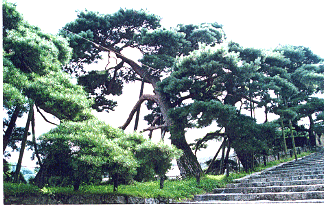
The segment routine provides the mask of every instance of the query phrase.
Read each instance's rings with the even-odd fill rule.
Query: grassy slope
[[[42,190],[35,186],[23,184],[4,183],[4,194],[7,195],[40,194],[119,194],[132,196],[149,198],[160,197],[170,198],[176,200],[191,199],[194,195],[212,192],[213,189],[217,187],[224,187],[235,179],[243,177],[252,173],[253,172],[245,173],[232,173],[227,177],[223,175],[205,175],[201,180],[200,184],[198,185],[195,178],[193,178],[182,180],[167,180],[164,185],[164,189],[159,189],[159,181],[145,182],[141,183],[136,181],[133,185],[120,185],[117,192],[114,193],[112,185],[89,185],[81,186],[80,191],[74,192],[72,187],[44,187]],[[254,171],[260,171],[278,164],[292,160],[294,158],[289,158],[271,162],[266,166],[260,166],[254,169]],[[298,157],[308,155],[312,152],[307,152],[299,155]]]

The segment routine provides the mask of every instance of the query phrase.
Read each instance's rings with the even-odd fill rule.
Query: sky
[[[44,0],[7,0],[17,4],[17,9],[30,24],[37,26],[45,32],[55,34],[67,23],[73,21],[77,16],[77,11],[81,11],[87,9],[89,11],[97,11],[102,14],[110,14],[116,12],[121,8],[134,9],[143,9],[162,18],[161,25],[166,28],[175,27],[179,24],[195,24],[217,22],[222,25],[228,40],[232,40],[245,47],[263,48],[268,49],[287,44],[309,47],[314,53],[324,58],[324,45],[323,14],[322,12],[323,0],[270,0],[272,1],[264,0],[201,0],[197,1],[169,0],[160,1],[148,0],[90,0],[58,0],[54,1]],[[140,85],[139,83],[126,85],[124,90],[125,94],[115,99],[120,102],[115,112],[95,114],[101,119],[115,127],[122,125],[136,101],[138,97]],[[47,125],[38,114],[36,117],[36,123],[42,127],[35,130],[49,131],[54,126]],[[199,153],[198,157],[202,158],[212,156],[218,149],[214,146],[210,146],[209,150]],[[189,130],[187,134],[189,141],[194,140],[198,134],[197,130]],[[141,120],[139,130],[146,128],[146,122]],[[153,90],[146,85],[144,93],[149,93]],[[102,62],[95,67],[103,67],[107,64]],[[215,126],[203,132],[215,130]],[[159,139],[159,133],[155,132],[154,136]],[[127,131],[132,131],[132,123]],[[17,158],[17,153],[13,155],[12,159]],[[22,120],[22,126],[26,121]],[[49,119],[55,120],[48,115]]]

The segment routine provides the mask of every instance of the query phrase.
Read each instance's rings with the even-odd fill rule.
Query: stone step
[[[314,169],[308,168],[299,168],[297,169],[288,169],[280,170],[282,169],[270,170],[262,172],[259,173],[265,173],[274,174],[278,173],[287,174],[294,172],[300,173],[307,172],[311,172],[315,171],[313,172],[323,171],[324,169],[324,168],[312,168]]]
[[[323,174],[320,174],[316,175],[305,175],[287,176],[279,176],[279,177],[268,175],[270,176],[256,176],[246,179],[240,180],[235,181],[239,183],[248,182],[263,182],[280,181],[289,181],[302,180],[319,179],[324,179],[324,175]]]
[[[324,164],[323,163],[319,163],[313,162],[315,163],[303,163],[295,164],[297,163],[293,164],[284,164],[279,167],[277,167],[278,169],[283,168],[287,169],[287,168],[291,169],[290,168],[307,167],[324,167]]]
[[[319,202],[324,203],[324,152],[319,153],[315,153],[305,157],[300,158],[296,161],[292,161],[278,165],[260,172],[233,181],[236,183],[229,184],[224,188],[218,188],[214,189],[213,194],[198,195],[194,197],[193,203],[225,203],[226,201],[233,202],[269,202],[273,203],[276,202]]]
[[[308,163],[304,162],[306,163],[301,163],[289,164],[285,164],[281,167],[286,168],[301,167],[312,167],[314,166],[317,167],[315,166],[320,167],[324,167],[324,164],[322,163],[314,162],[310,163],[310,162]]]
[[[324,184],[324,179],[313,179],[311,180],[303,180],[285,181],[281,181],[263,182],[249,182],[235,183],[229,184],[225,187],[229,188],[246,187],[259,187],[278,186],[282,186],[301,185],[309,185],[320,184]]]
[[[324,199],[312,199],[308,200],[296,200],[278,201],[261,200],[251,201],[222,201],[218,200],[202,201],[196,201],[182,202],[177,204],[236,204],[234,205],[241,204],[254,204],[252,205],[259,204],[270,204],[268,203],[275,204],[294,204],[309,203],[313,203],[311,204],[318,203],[324,203]]]
[[[314,157],[306,157],[299,159],[290,161],[290,162],[287,163],[292,164],[296,162],[298,163],[302,163],[307,162],[305,163],[314,162],[323,162],[323,160],[324,156],[322,155]]]
[[[226,188],[218,188],[213,190],[213,193],[239,193],[243,194],[256,193],[260,193],[279,192],[297,192],[316,191],[324,191],[324,184],[316,184],[314,185],[300,185],[282,186],[278,186],[258,187],[246,187]]]
[[[288,172],[288,171],[283,173],[281,172],[269,172],[271,171],[265,172],[261,172],[259,176],[271,176],[269,175],[277,177],[282,176],[288,176],[305,175],[313,175],[324,174],[324,168],[323,170],[311,171],[312,170],[308,171],[301,171],[303,170],[296,171],[292,171]]]
[[[321,164],[315,163],[313,164],[306,164],[290,165],[284,165],[280,167],[276,168],[279,169],[294,169],[309,168],[323,168],[324,166],[324,164]]]
[[[223,194],[213,194],[197,195],[194,197],[194,201],[209,201],[213,200],[226,201],[255,201],[259,200],[280,201],[305,200],[314,199],[324,199],[324,191],[311,191],[309,192],[287,192],[265,193],[259,193],[243,194],[239,193]]]
[[[284,170],[279,170],[277,169],[269,170],[261,172],[261,173],[266,174],[285,174],[295,172],[300,172],[298,173],[307,172],[324,172],[324,169],[322,168],[313,168],[315,169],[307,168],[303,168],[305,169],[300,169],[288,170],[290,169]]]

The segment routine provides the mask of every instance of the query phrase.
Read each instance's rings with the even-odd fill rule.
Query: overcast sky
[[[76,11],[81,10],[97,11],[102,14],[110,14],[119,10],[119,8],[136,9],[143,9],[162,18],[162,26],[167,28],[174,27],[178,24],[197,24],[205,22],[217,22],[223,25],[228,39],[237,42],[245,47],[266,48],[274,48],[281,44],[301,45],[308,47],[317,55],[324,57],[323,0],[269,0],[210,0],[187,1],[167,0],[162,1],[146,0],[68,0],[7,0],[17,4],[17,9],[30,24],[38,26],[45,32],[55,34],[67,23],[76,19]],[[120,102],[115,112],[108,114],[101,114],[97,116],[106,121],[115,127],[120,126],[126,120],[128,113],[135,103],[139,93],[139,84],[128,85],[124,90],[125,95],[117,99],[128,102]],[[146,123],[142,121],[139,128],[145,128]],[[38,124],[44,124],[38,115]],[[191,140],[195,139],[195,134],[190,134]],[[41,130],[48,130],[51,126],[46,126]],[[146,92],[150,93],[151,89],[146,87]],[[210,148],[215,151],[218,148]]]

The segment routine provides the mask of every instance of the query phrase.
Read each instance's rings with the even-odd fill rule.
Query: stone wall
[[[134,197],[122,195],[113,195],[109,194],[105,195],[87,194],[55,194],[51,195],[23,195],[19,196],[9,195],[11,196],[4,195],[4,204],[7,205],[48,205],[71,204],[163,204],[174,203],[175,201],[171,199],[161,197],[159,198],[144,198]]]

